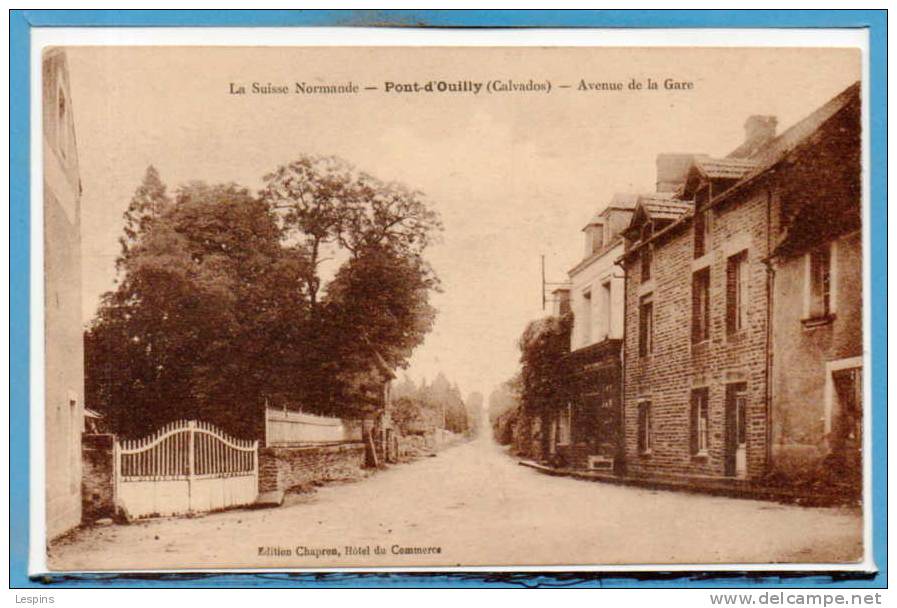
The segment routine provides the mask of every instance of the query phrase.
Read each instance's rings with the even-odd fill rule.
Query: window
[[[709,428],[709,388],[700,388],[692,390],[691,397],[690,450],[692,455],[699,455],[706,454],[709,448],[709,441],[710,437]]]
[[[704,240],[705,220],[704,212],[695,212],[694,223],[694,258],[701,258],[705,253],[705,244]]]
[[[692,343],[699,343],[709,339],[710,327],[710,306],[709,295],[710,277],[709,268],[705,268],[693,274],[692,297]]]
[[[591,240],[590,247],[590,254],[594,254],[601,250],[604,245],[604,226],[601,224],[595,224],[590,229]]]
[[[707,210],[699,210],[697,199],[695,205],[696,210],[694,218],[694,258],[698,258],[702,257],[709,251],[710,243],[710,212]]]
[[[727,263],[726,319],[727,333],[733,334],[745,328],[747,324],[747,291],[748,287],[747,272],[747,252],[743,251],[728,258]]]
[[[592,305],[591,290],[586,290],[583,294],[583,299],[581,317],[581,343],[583,347],[591,343],[592,317]]]
[[[567,445],[571,443],[571,406],[569,404],[560,411],[557,420],[557,443],[561,445]]]
[[[646,243],[653,235],[654,227],[653,222],[649,221],[642,226],[640,239],[642,243]]]
[[[610,338],[612,333],[613,325],[613,317],[611,313],[612,309],[612,289],[610,280],[602,283],[603,304],[604,326],[606,338]]]
[[[83,428],[79,428],[77,423],[81,422],[81,418],[77,415],[77,400],[71,394],[70,390],[67,422],[68,432],[66,436],[66,440],[68,444],[69,489],[70,492],[77,492],[79,485],[79,480],[75,464],[75,459],[80,457],[81,435]]]
[[[830,243],[813,249],[809,254],[809,318],[816,318],[828,317],[832,313],[831,300],[831,264],[832,260]]]
[[[63,159],[66,158],[69,144],[68,139],[68,132],[67,115],[68,111],[65,92],[60,88],[58,91],[57,110],[57,123],[58,145],[59,152]]]
[[[654,229],[653,222],[648,221],[642,226],[640,234],[641,252],[640,258],[641,272],[641,281],[644,282],[651,278],[652,252],[651,245],[647,244],[653,235]]]
[[[651,414],[651,403],[648,401],[639,402],[638,409],[638,449],[640,453],[645,454],[651,451],[653,444],[653,438]]]
[[[653,253],[651,245],[644,245],[641,250],[641,255],[640,259],[641,267],[641,282],[646,282],[651,279],[652,273]]]
[[[639,315],[639,357],[645,357],[653,352],[653,296],[649,294],[640,298]]]

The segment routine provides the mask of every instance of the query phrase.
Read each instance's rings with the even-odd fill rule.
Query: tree
[[[521,337],[519,344],[521,351],[521,412],[524,417],[537,418],[541,421],[541,428],[545,429],[548,425],[551,412],[565,406],[570,396],[571,376],[569,357],[570,334],[573,316],[569,313],[560,317],[552,316],[534,321],[528,325]],[[541,432],[541,449],[543,456],[548,452],[548,433]]]
[[[153,165],[148,165],[142,183],[136,190],[123,217],[124,223],[123,230],[124,234],[119,240],[122,252],[116,262],[116,269],[121,271],[130,255],[132,250],[137,244],[139,240],[148,230],[155,219],[167,208],[171,201],[166,192],[166,188],[157,170]]]
[[[368,174],[359,172],[349,163],[336,157],[302,156],[297,160],[282,166],[265,176],[261,196],[280,216],[289,235],[300,243],[309,258],[309,274],[307,278],[312,306],[317,306],[321,281],[319,273],[323,249],[327,244],[341,247],[357,258],[372,250],[388,249],[402,256],[420,256],[441,227],[437,214],[428,208],[421,193],[396,183],[385,183]]]
[[[327,356],[321,367],[323,379],[333,383],[327,391],[351,402],[358,397],[352,389],[352,377],[368,373],[376,357],[380,356],[391,369],[406,368],[413,350],[421,344],[434,323],[436,311],[429,303],[430,292],[438,288],[438,280],[420,257],[404,256],[388,248],[372,247],[345,262],[327,288],[320,319],[321,329],[317,334],[322,353]]]
[[[307,317],[305,285],[299,278],[305,270],[305,258],[280,245],[280,230],[267,205],[251,196],[246,189],[231,184],[212,186],[194,182],[178,190],[175,202],[161,211],[131,245],[122,265],[123,278],[115,291],[105,294],[99,311],[86,336],[86,381],[91,405],[108,415],[115,431],[130,436],[142,434],[176,418],[197,417],[213,422],[240,436],[255,432],[245,426],[248,417],[259,409],[265,391],[285,383],[280,353],[297,350],[289,330],[291,323]]]
[[[90,405],[107,414],[115,431],[128,436],[140,435],[176,418],[203,418],[238,436],[252,436],[263,404],[269,400],[331,415],[350,415],[382,385],[384,369],[402,368],[432,326],[435,314],[428,297],[440,284],[421,254],[440,226],[435,214],[427,209],[420,194],[395,184],[384,184],[336,158],[303,157],[265,177],[266,184],[258,197],[236,184],[187,183],[170,200],[156,170],[151,166],[125,213],[118,287],[103,297],[100,309],[85,335],[87,393]],[[325,245],[341,247],[348,254],[331,282],[323,288],[319,270]]]

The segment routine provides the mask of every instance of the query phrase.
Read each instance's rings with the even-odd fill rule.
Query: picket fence
[[[258,441],[234,439],[209,423],[191,420],[170,423],[143,439],[115,441],[113,455],[116,505],[124,510],[131,517],[159,516],[208,511],[253,503],[258,496]]]

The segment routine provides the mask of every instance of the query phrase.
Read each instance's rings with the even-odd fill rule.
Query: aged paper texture
[[[46,48],[42,63],[46,330],[46,501],[49,567],[54,571],[176,569],[274,569],[690,565],[855,565],[863,559],[863,257],[860,51],[846,48],[76,47]]]

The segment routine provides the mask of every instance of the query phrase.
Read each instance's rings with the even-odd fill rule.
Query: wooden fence
[[[336,443],[352,441],[361,441],[362,437],[361,421],[320,416],[287,410],[267,408],[265,426],[265,445],[270,447],[295,445]]]

